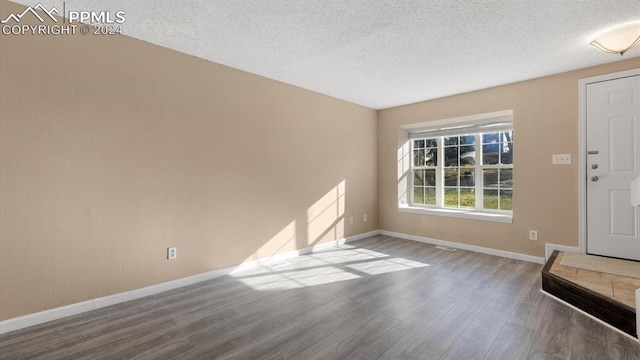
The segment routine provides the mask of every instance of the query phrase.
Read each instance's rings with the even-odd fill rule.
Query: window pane
[[[466,165],[474,165],[475,163],[475,146],[461,146],[460,149],[460,164],[461,166]]]
[[[436,204],[436,188],[432,187],[426,187],[425,190],[424,196],[425,204],[434,205]]]
[[[471,208],[475,208],[475,189],[464,188],[460,188],[460,207]]]
[[[500,138],[500,134],[496,132],[497,133],[483,133],[482,136],[482,143],[485,144],[496,144],[499,142]]]
[[[458,207],[458,188],[445,188],[445,193],[444,206],[449,207]]]
[[[426,147],[425,146],[425,140],[423,139],[419,139],[421,140],[415,140],[414,143],[414,149],[418,149]]]
[[[483,175],[484,187],[487,188],[498,188],[499,179],[498,176],[498,170],[496,169],[487,169],[483,171]]]
[[[511,190],[501,190],[500,193],[500,209],[503,210],[512,210],[512,203],[513,191]]]
[[[475,142],[475,136],[473,135],[464,135],[460,137],[460,144],[474,144]]]
[[[425,165],[428,166],[436,166],[437,164],[437,148],[429,148],[425,150]]]
[[[425,170],[414,170],[414,185],[416,186],[420,186],[424,185],[424,182]]]
[[[414,187],[414,195],[413,202],[419,204],[423,204],[424,202],[424,188],[420,187]]]
[[[513,183],[512,179],[513,175],[513,170],[511,169],[501,169],[500,172],[500,187],[503,188],[513,188]]]
[[[458,153],[459,149],[456,145],[456,147],[446,147],[444,148],[445,156],[445,161],[444,166],[447,167],[456,167],[459,165],[458,158],[459,160],[459,155]]]
[[[445,146],[450,145],[458,145],[459,141],[458,143],[459,137],[457,136],[452,136],[450,137],[445,137],[444,140],[444,144]]]
[[[425,147],[430,148],[436,148],[437,146],[437,141],[435,138],[431,138],[429,139],[424,139],[425,143]]]
[[[458,168],[451,168],[449,169],[445,169],[445,174],[444,185],[447,186],[458,186],[458,182],[459,172]]]
[[[498,190],[487,190],[485,189],[483,194],[484,202],[484,208],[487,209],[493,209],[497,210],[498,208]]]
[[[424,166],[425,164],[425,155],[424,150],[414,150],[414,166]]]
[[[428,170],[423,170],[425,171],[424,178],[424,185],[429,186],[436,186],[436,170],[434,169],[426,169]]]
[[[503,148],[503,152],[501,155],[501,163],[504,164],[513,164],[513,143],[511,142],[509,143],[505,143]]]
[[[460,186],[468,186],[472,187],[475,186],[475,169],[472,167],[464,167],[466,168],[461,168],[460,173]]]
[[[499,163],[499,148],[498,144],[490,144],[486,145],[483,145],[483,164],[486,165],[494,165]]]

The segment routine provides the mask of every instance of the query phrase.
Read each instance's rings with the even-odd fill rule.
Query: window
[[[413,205],[482,211],[507,212],[512,211],[513,188],[513,132],[510,128],[497,131],[470,133],[424,137],[414,137],[411,141],[413,158],[412,165],[413,181],[410,202]]]
[[[422,213],[511,223],[513,214],[513,170],[514,138],[512,109],[490,113],[466,116],[458,118],[439,120],[416,124],[410,124],[399,127],[398,148],[398,210],[404,212]]]

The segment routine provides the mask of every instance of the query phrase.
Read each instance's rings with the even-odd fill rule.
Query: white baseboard
[[[559,302],[577,311],[599,323],[637,342],[639,341],[639,339],[630,335],[611,325],[603,321],[567,302],[541,289],[540,291],[554,300]],[[640,292],[639,288],[637,293]],[[637,301],[637,296],[636,299]]]
[[[378,230],[348,237],[302,249],[280,254],[266,258],[254,260],[237,265],[218,269],[195,275],[138,289],[81,302],[1,321],[0,322],[0,334],[6,333],[55,320],[74,315],[144,297],[185,286],[245,270],[270,263],[328,249],[353,241],[380,234]]]
[[[544,258],[535,256],[512,252],[500,250],[484,247],[454,242],[435,239],[420,236],[381,230],[379,234],[383,235],[416,241],[430,244],[450,247],[481,253],[530,262],[540,264],[544,264],[545,260]]]
[[[568,252],[579,253],[580,251],[579,247],[573,247],[561,245],[556,244],[546,243],[545,248],[545,259],[549,259],[549,258],[555,249],[556,250],[564,252]]]
[[[6,320],[0,322],[0,334],[9,332],[55,320],[97,309],[156,294],[162,292],[204,281],[229,274],[233,269],[233,267],[227,267],[175,280],[128,291],[94,299],[68,305],[47,310]]]

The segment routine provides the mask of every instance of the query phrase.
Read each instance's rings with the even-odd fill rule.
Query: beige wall
[[[266,256],[377,229],[376,111],[122,36],[0,36],[0,319],[5,319],[188,276]],[[21,11],[25,8],[2,0],[1,14]],[[166,247],[178,246],[178,260],[166,261]],[[354,225],[342,221],[353,215]],[[369,217],[368,223],[361,221],[364,213]]]
[[[578,79],[640,67],[640,57],[623,61],[488,89],[380,111],[378,115],[378,133],[379,209],[380,229],[544,257],[545,242],[578,247],[579,216],[578,193]],[[514,109],[514,185],[513,224],[507,224],[446,217],[398,212],[397,205],[396,155],[398,127],[403,125],[509,109]],[[553,166],[550,159],[554,153],[572,153],[573,161],[570,166]],[[536,242],[528,240],[528,229],[538,229],[540,239]]]

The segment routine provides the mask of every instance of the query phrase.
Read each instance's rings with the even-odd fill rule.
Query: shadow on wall
[[[344,238],[345,230],[346,180],[342,180],[318,200],[307,209],[307,222],[301,226],[294,220],[285,226],[276,234],[267,241],[257,250],[242,262],[242,263],[258,259],[267,260],[274,255],[306,248],[322,243]]]

